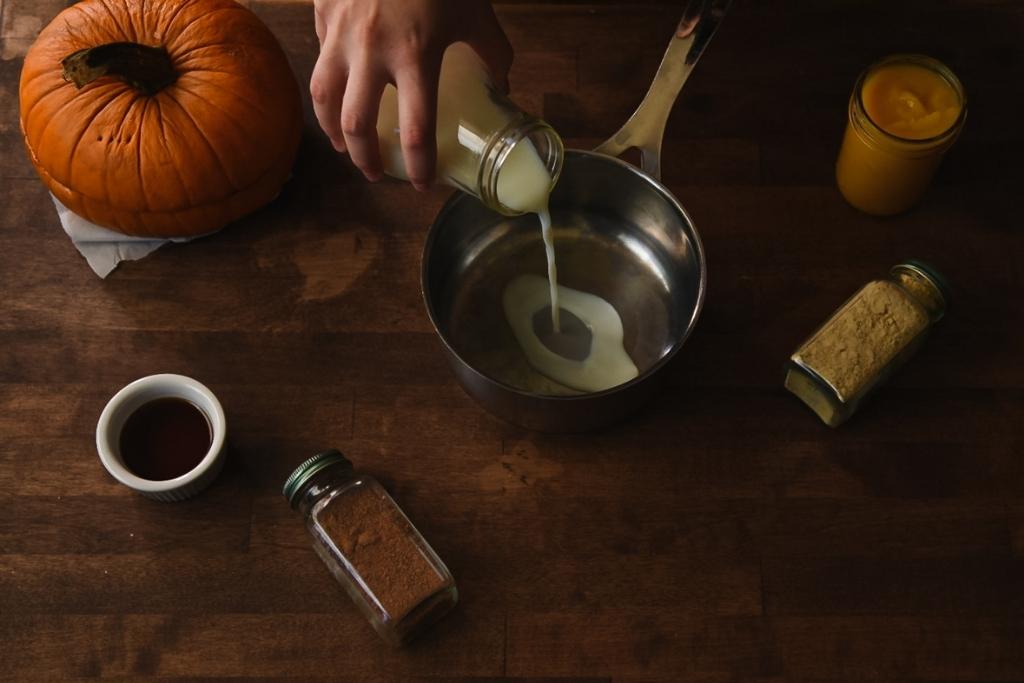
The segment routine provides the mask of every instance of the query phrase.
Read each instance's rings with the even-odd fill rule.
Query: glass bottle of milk
[[[547,205],[547,199],[558,178],[563,160],[563,145],[557,133],[546,123],[525,113],[495,89],[486,67],[472,48],[463,43],[455,43],[447,49],[443,61],[439,86],[437,120],[437,179],[478,197],[491,209],[507,215],[535,212]],[[385,171],[395,177],[407,179],[402,155],[398,122],[397,90],[389,84],[383,94],[377,128]]]

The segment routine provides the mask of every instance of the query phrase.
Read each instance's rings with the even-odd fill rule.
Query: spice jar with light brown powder
[[[287,479],[283,492],[292,507],[303,514],[317,554],[382,637],[394,645],[404,644],[428,625],[446,614],[457,603],[457,589],[448,569],[380,484],[371,477],[355,472],[351,463],[338,450],[327,450],[305,461]]]
[[[797,349],[786,365],[784,386],[807,404],[827,425],[834,427],[848,419],[868,395],[916,351],[934,324],[943,317],[949,303],[949,292],[944,280],[932,267],[919,261],[908,261],[892,267],[889,278],[873,281],[861,288]]]

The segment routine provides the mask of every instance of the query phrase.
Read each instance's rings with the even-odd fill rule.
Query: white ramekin
[[[141,378],[127,385],[111,398],[102,411],[97,427],[96,440],[100,460],[109,473],[118,481],[146,497],[162,501],[180,501],[195,495],[210,484],[222,469],[225,458],[226,420],[221,404],[212,392],[202,384],[188,377],[174,374],[159,374]],[[195,468],[176,478],[160,481],[143,479],[130,471],[122,460],[119,447],[120,433],[128,417],[143,404],[161,398],[179,398],[189,401],[203,411],[211,425],[212,441],[209,451]]]

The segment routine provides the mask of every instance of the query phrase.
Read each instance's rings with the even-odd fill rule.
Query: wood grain
[[[0,0],[0,677],[29,680],[95,679],[588,682],[767,681],[1024,681],[1024,306],[1024,248],[1020,220],[1024,7],[1003,0],[738,1],[674,109],[665,139],[664,180],[696,219],[710,260],[709,296],[703,317],[655,402],[627,421],[593,435],[532,434],[482,412],[455,384],[423,307],[418,278],[423,235],[449,192],[440,187],[419,195],[397,181],[370,185],[326,144],[306,100],[306,133],[293,179],[274,204],[207,239],[163,249],[98,281],[73,249],[21,148],[16,93],[22,54],[64,0]],[[279,494],[282,481],[299,460],[334,445],[383,481],[449,565],[461,587],[460,607],[413,647],[396,652],[381,643],[311,551],[300,520]],[[571,147],[591,148],[619,126],[643,94],[679,11],[678,2],[626,2],[496,3],[517,54],[511,78],[515,99],[556,126]],[[972,113],[924,204],[906,215],[884,220],[863,216],[845,204],[834,186],[833,167],[850,87],[864,65],[893,51],[922,51],[946,60],[966,83]],[[780,387],[780,366],[794,347],[859,286],[908,256],[935,261],[955,285],[952,312],[912,362],[841,430],[827,429]],[[192,501],[168,506],[135,496],[107,476],[94,453],[95,423],[106,400],[123,384],[154,371],[187,373],[210,385],[225,405],[230,433],[229,465],[211,488]],[[317,55],[310,3],[252,0],[247,3],[278,35],[301,82],[307,82]]]

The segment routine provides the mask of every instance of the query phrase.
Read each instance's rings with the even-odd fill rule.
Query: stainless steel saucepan
[[[546,259],[536,216],[507,217],[491,211],[473,197],[458,192],[446,203],[428,232],[422,263],[422,287],[428,313],[462,387],[487,410],[511,422],[540,431],[563,432],[584,431],[610,423],[641,406],[656,388],[659,372],[681,348],[697,322],[706,292],[706,264],[699,233],[681,203],[660,183],[660,151],[665,126],[676,97],[730,5],[730,0],[690,1],[645,98],[627,123],[596,151],[567,150],[560,178],[550,199],[560,284],[597,295],[610,302],[622,317],[625,348],[639,370],[639,377],[609,390],[591,393],[577,392],[552,382],[531,368],[504,317],[501,294],[510,281],[525,272],[546,275]],[[641,150],[642,170],[614,157],[631,148]]]

